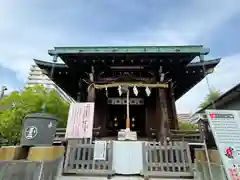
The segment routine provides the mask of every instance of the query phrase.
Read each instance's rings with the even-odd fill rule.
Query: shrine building
[[[220,62],[220,59],[206,60],[204,57],[211,51],[201,45],[195,45],[193,46],[152,46],[86,47],[57,47],[48,51],[49,55],[53,57],[53,63],[38,60],[34,60],[38,67],[43,71],[62,89],[77,102],[95,102],[94,117],[94,129],[98,130],[97,136],[102,137],[116,137],[119,130],[127,128],[137,132],[138,137],[147,138],[153,138],[167,136],[171,129],[178,129],[178,123],[175,102],[199,82],[208,74],[212,72],[214,67]],[[57,63],[60,58],[65,64]]]

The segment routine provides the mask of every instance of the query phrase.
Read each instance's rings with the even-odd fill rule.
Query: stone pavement
[[[60,180],[109,180],[105,177],[92,177],[76,176],[61,176],[57,179]],[[112,180],[144,180],[144,178],[139,176],[115,176],[110,179]],[[149,180],[187,180],[185,179],[172,179],[156,178],[149,178]]]
[[[101,177],[91,176],[93,177],[89,176],[63,176],[61,175],[62,169],[62,162],[59,167],[58,176],[57,180],[108,180],[107,177],[102,177],[100,176]],[[109,180],[143,180],[145,179],[141,176],[114,176]],[[169,179],[163,178],[149,178],[149,180],[187,180],[187,179],[171,179],[167,178]],[[188,180],[191,180],[189,178]]]

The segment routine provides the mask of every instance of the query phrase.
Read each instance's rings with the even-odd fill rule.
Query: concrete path
[[[60,163],[60,164],[58,172],[58,176],[57,180],[108,180],[107,177],[99,177],[93,176],[95,177],[87,176],[63,176],[61,175],[62,169],[62,163],[64,162]],[[109,180],[144,180],[144,178],[140,176],[114,176]],[[169,179],[163,178],[149,178],[149,180],[192,180],[190,179],[171,179],[167,178]]]
[[[58,180],[109,180],[105,177],[91,177],[75,176],[62,176],[58,178],[60,179]],[[142,177],[131,176],[133,177],[126,176],[124,177],[125,176],[115,176],[110,179],[112,180],[144,180],[144,178]],[[156,178],[149,178],[149,180],[187,180],[185,179],[172,179]]]

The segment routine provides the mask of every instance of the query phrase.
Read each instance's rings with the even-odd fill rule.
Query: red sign
[[[232,159],[233,157],[233,148],[232,147],[228,147],[227,149],[226,147],[225,154],[227,157]]]
[[[210,118],[213,119],[217,118],[216,117],[216,114],[212,114],[214,113],[210,114]]]

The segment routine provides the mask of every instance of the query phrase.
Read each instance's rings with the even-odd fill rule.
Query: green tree
[[[220,91],[216,90],[212,90],[209,94],[208,93],[204,100],[199,106],[199,108],[205,108],[206,107],[213,102],[218,99],[221,95]]]
[[[192,124],[185,122],[179,121],[179,129],[182,130],[197,130],[198,129],[198,125],[196,124]]]
[[[66,127],[67,119],[68,115],[69,103],[65,101],[57,94],[55,90],[50,90],[52,91],[46,89],[42,86],[35,86],[26,88],[22,91],[18,92],[16,91],[5,97],[0,101],[0,136],[12,142],[18,142],[20,138],[22,127],[24,123],[24,118],[28,113],[44,112],[55,115],[59,120],[58,127]]]

